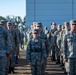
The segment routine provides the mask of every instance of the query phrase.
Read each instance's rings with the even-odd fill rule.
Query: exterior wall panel
[[[44,26],[48,25],[46,26],[49,27],[50,23],[55,22],[58,24],[63,24],[64,21],[68,21],[72,19],[76,19],[76,7],[75,9],[76,5],[76,0],[26,0],[26,22],[27,26],[28,26],[32,24],[32,22],[37,21],[38,23],[38,21],[43,23]]]

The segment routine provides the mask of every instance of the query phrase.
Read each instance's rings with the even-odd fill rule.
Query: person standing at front
[[[67,62],[68,62],[68,75],[76,75],[76,20],[72,20],[70,21],[71,31],[67,34],[65,35],[63,43],[64,43],[64,61]]]
[[[41,66],[43,63],[45,59],[46,55],[45,44],[43,43],[42,42],[38,37],[38,31],[39,33],[38,29],[34,29],[32,35],[33,33],[33,37],[28,43],[26,51],[26,59],[31,66],[31,74],[34,75],[41,75]]]

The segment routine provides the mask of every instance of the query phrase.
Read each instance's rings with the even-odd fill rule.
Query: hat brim
[[[76,24],[72,24],[72,25],[76,25]]]

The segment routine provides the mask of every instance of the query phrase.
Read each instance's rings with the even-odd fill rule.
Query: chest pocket
[[[73,37],[69,37],[67,40],[67,43],[69,46],[72,45],[73,41]]]
[[[38,42],[35,43],[34,41],[32,44],[31,42],[31,51],[34,52],[41,52],[41,44]]]

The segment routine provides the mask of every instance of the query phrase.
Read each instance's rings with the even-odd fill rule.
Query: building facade
[[[36,22],[34,21],[38,22],[42,22],[43,26],[45,26],[49,27],[52,22],[56,22],[58,24],[63,24],[63,22],[68,21],[72,19],[76,19],[76,0],[26,0],[26,25],[29,26],[33,23],[31,22]]]

